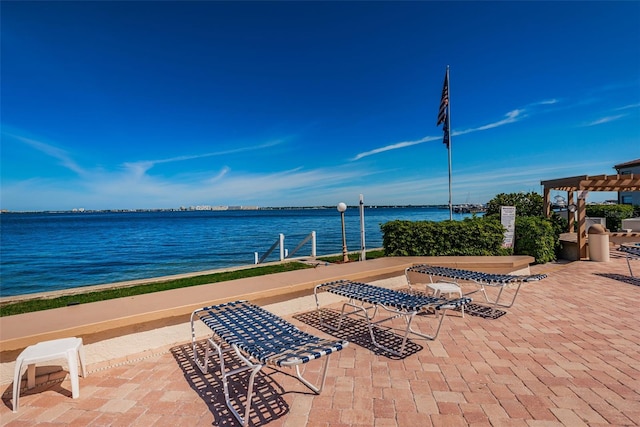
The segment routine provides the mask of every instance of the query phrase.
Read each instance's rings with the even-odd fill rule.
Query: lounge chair
[[[634,277],[631,266],[630,260],[636,260],[640,259],[640,246],[636,245],[621,245],[618,249],[626,254],[626,259],[631,277]]]
[[[237,420],[244,426],[248,425],[255,376],[265,364],[275,368],[295,367],[298,379],[316,394],[320,393],[324,385],[328,365],[329,355],[346,347],[349,342],[342,340],[335,341],[320,338],[302,331],[292,324],[264,309],[245,301],[237,301],[203,308],[192,312],[191,319],[193,356],[196,364],[205,375],[208,370],[208,361],[215,349],[219,361],[226,404]],[[247,388],[244,416],[240,415],[231,402],[227,378],[247,370],[251,371]],[[300,365],[326,355],[320,385],[314,385],[301,376]],[[194,325],[196,319],[202,320],[213,332],[212,337],[208,339],[203,360],[199,360]],[[224,352],[233,351],[245,366],[230,370],[225,369]]]
[[[404,350],[408,334],[411,333],[430,340],[435,340],[439,333],[447,309],[454,309],[471,302],[471,298],[464,297],[456,300],[449,300],[426,295],[421,293],[404,292],[362,283],[345,280],[340,280],[318,285],[314,289],[317,310],[321,317],[321,313],[318,294],[325,291],[348,298],[348,302],[343,304],[339,322],[337,327],[324,323],[320,317],[321,325],[335,331],[339,330],[345,316],[353,314],[359,315],[366,319],[372,342],[375,346],[400,357]],[[376,341],[373,328],[382,323],[390,321],[399,317],[405,317],[406,327],[399,350],[386,347]],[[416,314],[430,312],[434,312],[439,319],[434,335],[429,335],[415,331],[410,327]],[[378,312],[378,308],[382,308],[391,315],[378,320],[374,320]],[[345,313],[346,306],[353,308],[353,311]],[[368,313],[373,308],[373,313]]]
[[[453,268],[425,265],[417,265],[406,269],[405,273],[408,277],[411,274],[423,274],[429,276],[429,281],[433,283],[433,277],[441,277],[452,279],[452,283],[459,285],[459,281],[468,281],[478,285],[479,288],[470,292],[464,293],[465,296],[478,292],[482,292],[486,302],[492,305],[492,310],[495,311],[497,307],[503,307],[508,308],[512,307],[522,284],[526,282],[532,282],[541,280],[547,277],[546,274],[522,275],[498,274],[485,273]],[[513,284],[518,285],[511,301],[507,303],[499,302],[503,292],[508,286]],[[486,286],[498,288],[497,296],[493,300],[487,295]]]

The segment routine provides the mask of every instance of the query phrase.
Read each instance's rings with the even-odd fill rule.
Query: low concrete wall
[[[575,261],[579,260],[579,250],[578,250],[576,233],[563,233],[560,237],[560,242],[562,246],[559,256],[560,259]],[[640,232],[609,232],[609,243],[612,247],[627,243],[640,243]],[[587,256],[587,260],[589,257],[588,236],[586,240]]]
[[[629,219],[624,219],[622,220],[621,229],[624,230],[629,230],[633,232],[640,232],[640,218],[627,218]]]

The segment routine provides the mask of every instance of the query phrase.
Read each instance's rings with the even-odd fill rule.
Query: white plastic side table
[[[433,295],[438,298],[442,293],[446,293],[450,295],[452,293],[457,293],[462,299],[463,295],[460,286],[454,283],[450,282],[437,282],[433,283],[428,283],[427,287],[433,290]],[[461,306],[462,317],[464,317],[464,305]]]
[[[27,388],[31,388],[35,387],[35,364],[41,362],[59,359],[66,359],[68,364],[72,391],[72,399],[79,398],[78,361],[80,364],[82,377],[86,377],[85,357],[82,339],[73,337],[41,342],[26,348],[22,351],[16,360],[13,385],[13,412],[17,412],[19,405],[19,399],[22,371],[24,365],[27,365]]]

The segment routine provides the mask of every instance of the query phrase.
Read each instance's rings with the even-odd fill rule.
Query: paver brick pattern
[[[327,379],[321,395],[312,394],[290,374],[266,368],[257,376],[251,425],[335,427],[350,426],[396,427],[401,426],[572,426],[637,425],[640,415],[640,279],[630,277],[625,259],[612,250],[610,263],[583,261],[532,266],[532,273],[548,273],[548,279],[523,285],[514,306],[494,320],[467,313],[463,319],[457,312],[448,316],[436,341],[412,338],[404,357],[393,357],[372,346],[364,323],[354,319],[344,333],[354,343],[331,357]],[[226,407],[217,368],[205,376],[193,365],[191,345],[186,343],[169,347],[166,352],[137,360],[125,360],[121,365],[91,372],[87,378],[80,378],[81,398],[72,400],[68,377],[21,395],[19,413],[13,414],[7,388],[0,411],[2,426],[234,426],[239,425]],[[287,316],[287,320],[316,335],[337,336],[313,324],[314,312]],[[230,380],[231,393],[239,404],[244,404],[244,378]],[[320,362],[304,365],[304,375],[314,382],[320,378]],[[428,331],[430,319],[419,317],[413,323],[419,329]],[[398,339],[395,331],[379,331],[381,341]],[[335,304],[326,308],[328,314],[341,308]],[[483,303],[476,292],[474,303]],[[239,363],[229,356],[228,364]],[[474,285],[463,284],[466,291]]]

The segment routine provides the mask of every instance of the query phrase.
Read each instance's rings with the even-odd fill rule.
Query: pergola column
[[[569,225],[568,228],[568,232],[573,233],[575,229],[575,214],[568,209],[568,215],[567,217]],[[574,194],[573,190],[569,190],[567,193],[567,206],[569,206],[574,203]]]
[[[583,189],[578,194],[577,206],[578,218],[577,242],[579,253],[579,258],[582,259],[587,257],[587,246],[586,223],[586,195]]]
[[[551,188],[544,187],[543,194],[543,199],[544,213],[547,218],[549,218],[551,213],[551,209],[550,194]]]

